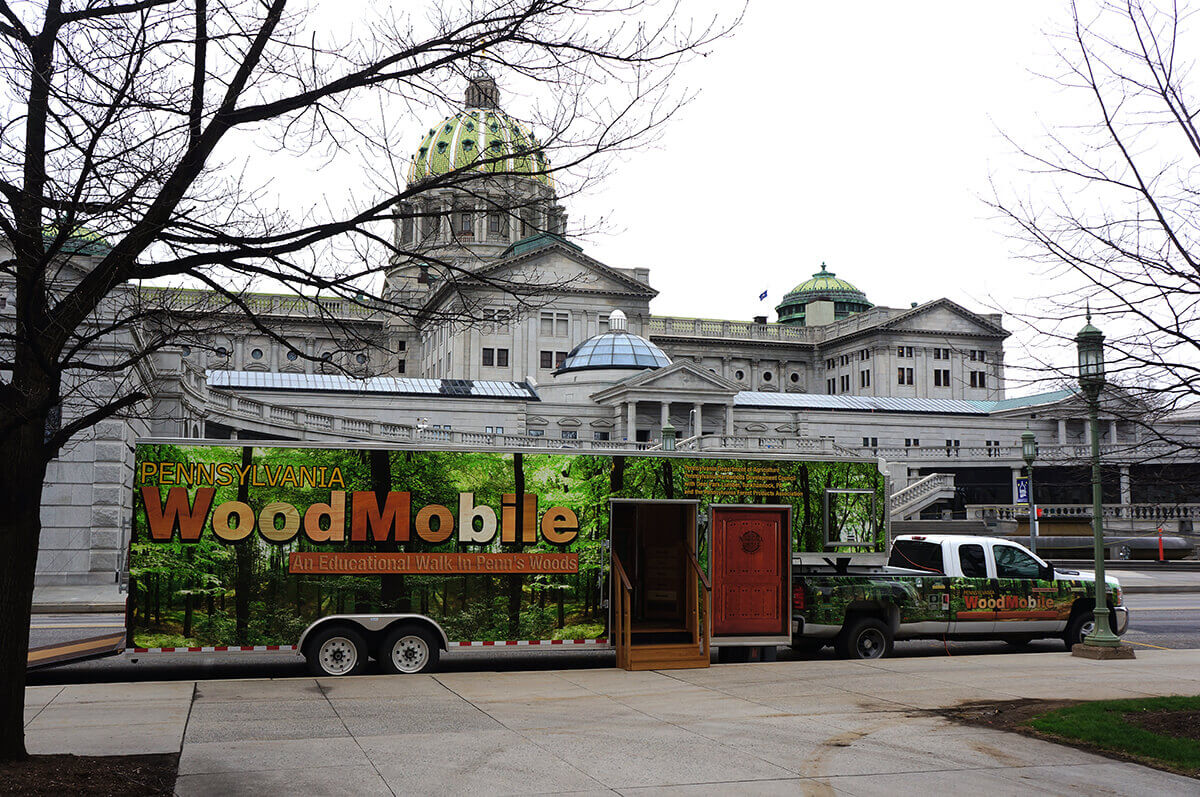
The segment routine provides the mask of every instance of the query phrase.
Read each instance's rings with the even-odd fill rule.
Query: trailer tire
[[[439,660],[440,649],[434,636],[428,629],[412,623],[405,623],[397,626],[384,636],[377,653],[377,659],[383,671],[392,674],[411,674],[435,671]]]
[[[836,645],[837,651],[841,657],[852,659],[871,659],[887,657],[892,653],[894,640],[891,631],[883,621],[873,617],[864,617],[851,621],[839,636]]]
[[[310,672],[316,677],[340,677],[356,675],[363,671],[369,657],[369,648],[362,634],[348,625],[330,625],[316,630],[305,646],[305,658]]]

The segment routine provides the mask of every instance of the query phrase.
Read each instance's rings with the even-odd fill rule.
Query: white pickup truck
[[[944,639],[1001,639],[1019,645],[1038,638],[1058,637],[1071,647],[1094,629],[1094,572],[1058,570],[1017,543],[998,538],[954,535],[904,535],[895,539],[886,567],[857,568],[851,563],[830,563],[825,567],[797,564],[793,574],[793,647],[812,650],[832,644],[841,655],[852,658],[875,658],[890,654],[894,640],[929,638]],[[1117,579],[1106,578],[1111,630],[1120,635],[1128,628],[1128,614]]]

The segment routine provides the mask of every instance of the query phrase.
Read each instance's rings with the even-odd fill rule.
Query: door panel
[[[984,578],[962,578],[954,580],[950,632],[954,634],[989,634],[994,631],[996,615],[996,588],[994,579]]]
[[[790,579],[791,539],[790,514],[787,509],[776,508],[714,507],[712,511],[713,636],[757,635],[788,635],[790,621],[788,591]]]

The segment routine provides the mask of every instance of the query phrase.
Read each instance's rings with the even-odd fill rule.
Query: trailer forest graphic
[[[315,618],[336,613],[416,612],[438,620],[452,640],[575,639],[604,637],[606,618],[609,499],[699,499],[702,520],[710,503],[791,503],[796,551],[822,548],[821,496],[829,488],[884,489],[874,463],[748,460],[529,452],[400,451],[222,445],[140,444],[135,465],[133,537],[130,554],[130,644],[139,647],[290,644]],[[846,517],[832,520],[856,526],[863,519]]]

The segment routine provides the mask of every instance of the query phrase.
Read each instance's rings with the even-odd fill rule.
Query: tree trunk
[[[238,645],[247,645],[249,636],[248,629],[252,575],[254,559],[254,541],[251,536],[239,544],[234,544],[236,564],[235,589],[236,640]],[[242,468],[249,467],[252,463],[252,448],[247,446],[242,449]],[[243,483],[238,486],[237,500],[245,503],[248,499],[248,484]]]
[[[385,611],[390,610],[403,613],[411,612],[411,597],[406,589],[405,576],[401,574],[381,574],[380,579],[380,600]],[[379,505],[383,506],[391,489],[391,469],[388,451],[375,449],[367,452],[372,489]],[[376,549],[382,552],[398,552],[400,548],[399,543],[394,541],[377,544]]]
[[[517,508],[515,513],[517,528],[515,551],[519,552],[523,550],[524,524],[524,505],[525,477],[523,471],[523,455],[515,452],[513,459]],[[507,576],[508,584],[508,613],[509,639],[518,639],[520,634],[520,610],[523,576],[514,574]]]
[[[26,759],[23,728],[24,724],[25,680],[34,579],[40,536],[40,508],[46,467],[43,443],[43,415],[35,414],[34,419],[17,427],[0,447],[0,546],[4,553],[0,558],[0,762]]]
[[[556,590],[557,594],[557,628],[562,629],[565,625],[565,588],[560,588]]]
[[[185,639],[191,637],[193,616],[193,595],[189,593],[184,596],[184,609],[183,636]],[[190,586],[185,583],[185,589],[190,589]]]

